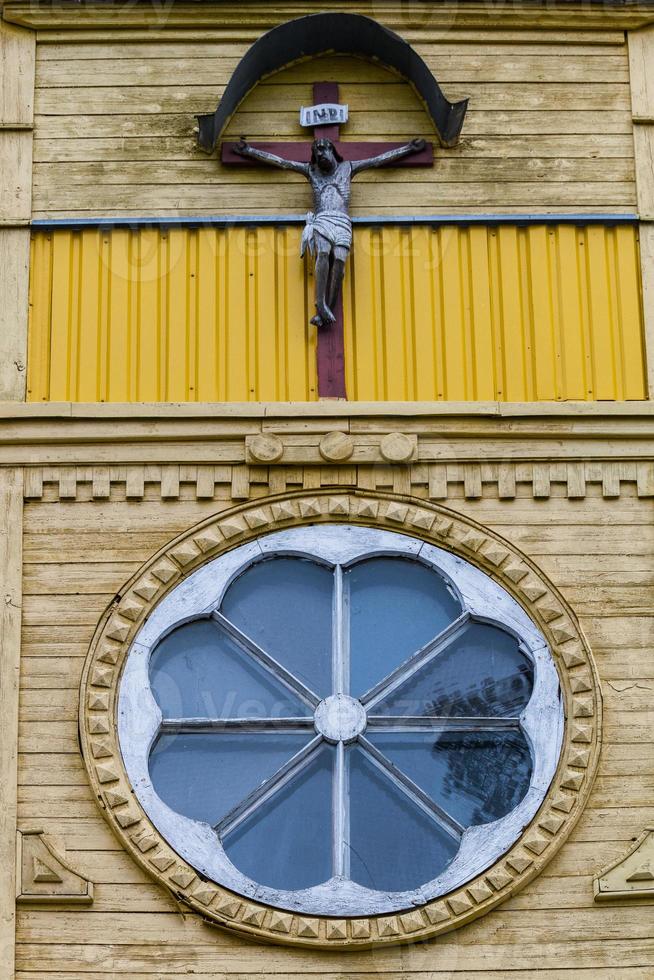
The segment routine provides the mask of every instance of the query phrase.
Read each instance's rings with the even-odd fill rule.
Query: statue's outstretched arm
[[[279,167],[283,169],[295,171],[307,176],[309,172],[309,165],[298,161],[288,160],[271,153],[255,148],[242,138],[234,147],[234,151],[242,156],[251,158],[270,165]]]
[[[414,139],[411,142],[376,156],[362,160],[352,162],[352,171],[353,175],[364,170],[385,165],[409,155],[420,152],[425,148],[427,142],[423,139]]]

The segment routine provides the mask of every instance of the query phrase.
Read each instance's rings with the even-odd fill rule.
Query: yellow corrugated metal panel
[[[347,388],[351,400],[473,400],[642,399],[646,397],[637,228],[630,226],[510,226],[358,227],[344,291]],[[185,228],[40,230],[33,234],[28,392],[29,400],[115,401],[190,401],[312,400],[316,399],[315,329],[308,324],[312,303],[312,269],[298,259],[300,229],[279,227]]]

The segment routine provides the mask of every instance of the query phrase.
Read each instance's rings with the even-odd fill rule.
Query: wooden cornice
[[[283,21],[317,10],[326,11],[351,10],[353,5],[349,0],[323,0],[319,5],[311,0],[300,2],[289,0],[273,5],[267,0],[239,3],[229,0],[190,0],[153,3],[146,0],[130,6],[98,0],[39,2],[32,0],[9,0],[3,4],[2,15],[6,21],[40,31],[69,31],[143,29],[169,31],[179,29],[214,29],[241,31],[271,27]],[[608,0],[571,3],[566,0],[516,0],[508,4],[470,0],[460,3],[426,1],[421,5],[415,4],[410,15],[397,0],[372,2],[356,3],[357,12],[379,18],[385,25],[402,33],[428,30],[489,28],[522,30],[539,28],[573,30],[634,30],[654,23],[654,4],[650,1]]]

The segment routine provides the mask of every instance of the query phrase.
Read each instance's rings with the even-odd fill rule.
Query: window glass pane
[[[351,675],[351,694],[359,697],[432,639],[461,614],[460,604],[451,594],[440,575],[418,562],[399,558],[378,558],[357,564],[346,572],[350,595]]]
[[[261,884],[278,889],[289,890],[307,888],[329,879],[332,874],[332,850],[331,807],[333,760],[333,749],[325,747],[309,765],[232,833],[228,835],[223,843],[226,854],[239,870]]]
[[[333,572],[324,567],[306,560],[291,558],[279,558],[254,565],[235,581],[226,594],[220,609],[228,619],[320,696],[327,697],[331,692],[332,613]]]
[[[533,666],[519,650],[518,643],[510,634],[489,625],[474,623],[462,635],[386,699],[373,708],[371,715],[456,716],[518,716],[528,702],[533,688]]]
[[[242,650],[212,621],[200,620],[180,627],[163,640],[153,652],[150,668],[152,690],[165,718],[197,717],[216,718],[236,718],[298,717],[310,713],[310,709],[249,654]]]
[[[350,762],[350,805],[351,819],[350,842],[352,879],[362,885],[376,890],[393,891],[411,890],[436,877],[450,862],[458,850],[459,844],[444,831],[368,760],[359,748],[354,747],[348,750]]]
[[[532,769],[531,755],[523,732],[499,731],[495,732],[450,732],[410,734],[368,733],[369,740],[402,771],[463,826],[486,823],[500,818],[516,807],[528,792]]]
[[[272,775],[310,740],[311,734],[267,733],[263,735],[254,733],[164,734],[159,737],[150,755],[150,774],[155,791],[173,810],[188,817],[215,825],[251,792]]]

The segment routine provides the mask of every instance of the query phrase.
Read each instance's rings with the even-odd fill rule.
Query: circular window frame
[[[497,582],[462,558],[400,532],[335,524],[281,530],[241,546],[200,566],[163,599],[131,643],[121,682],[118,704],[118,739],[127,774],[137,799],[157,829],[179,855],[206,878],[237,893],[281,909],[306,915],[349,916],[392,914],[423,905],[466,884],[498,860],[520,836],[520,830],[535,817],[556,772],[562,742],[564,722],[559,680],[546,640],[516,601]],[[441,874],[413,890],[393,892],[374,891],[343,877],[297,891],[277,889],[260,884],[239,871],[228,858],[212,827],[176,812],[158,796],[151,782],[149,756],[161,728],[162,714],[151,688],[149,669],[151,655],[164,638],[183,624],[220,614],[222,602],[233,581],[261,561],[284,557],[305,558],[332,568],[346,569],[371,558],[392,557],[414,560],[433,570],[450,586],[462,608],[461,616],[442,633],[450,640],[471,621],[493,625],[517,638],[520,650],[534,668],[533,691],[518,724],[530,744],[533,766],[529,789],[517,807],[500,819],[465,829],[456,856]]]
[[[564,841],[584,805],[596,767],[600,739],[601,703],[595,668],[584,640],[566,604],[532,564],[506,541],[446,509],[423,502],[381,494],[324,495],[295,494],[239,507],[206,521],[172,542],[139,571],[104,616],[92,643],[82,679],[80,706],[81,743],[90,779],[107,818],[129,851],[148,872],[204,917],[233,929],[267,940],[331,947],[356,947],[416,940],[457,927],[498,904],[537,874]],[[414,908],[357,913],[356,905],[342,917],[288,909],[262,899],[261,890],[249,897],[217,883],[175,851],[138,800],[142,785],[131,780],[118,740],[118,690],[126,659],[138,631],[140,643],[157,624],[157,612],[167,594],[214,557],[241,554],[243,545],[250,542],[255,552],[272,547],[267,531],[320,523],[360,525],[404,533],[417,551],[434,546],[445,563],[461,558],[499,583],[533,632],[542,635],[554,656],[565,716],[561,752],[553,779],[523,833],[498,856],[494,863]]]

